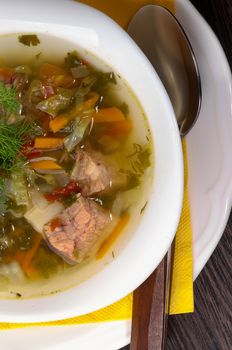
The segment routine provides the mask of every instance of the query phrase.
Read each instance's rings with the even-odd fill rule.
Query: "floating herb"
[[[119,108],[123,113],[126,117],[129,113],[129,107],[124,101],[119,107]]]
[[[40,42],[40,41],[37,35],[33,34],[29,34],[31,35],[22,35],[18,36],[18,41],[24,45],[29,46],[36,46],[41,43]]]
[[[6,199],[4,191],[4,187],[5,185],[4,180],[1,176],[0,178],[0,215],[5,211],[6,207]]]
[[[9,126],[3,119],[0,123],[0,169],[7,171],[11,171],[14,169],[21,167],[24,160],[20,155],[20,150],[22,146],[25,142],[25,136],[32,134],[34,130],[34,126],[26,122],[16,123]]]
[[[20,103],[17,98],[17,93],[15,89],[13,88],[7,88],[1,80],[0,82],[0,107],[2,107],[4,111],[5,114],[16,113],[14,114],[18,113],[20,107]]]
[[[39,53],[35,55],[36,60],[39,60],[42,54],[42,52],[39,52]]]
[[[93,72],[94,77],[95,75],[96,81],[93,87],[98,93],[103,94],[104,91],[107,87],[109,83],[116,85],[117,83],[117,81],[114,73],[112,72],[103,72],[105,73],[95,71],[96,72]]]
[[[144,206],[141,208],[140,213],[141,215],[143,213],[147,206],[148,202],[146,202]]]
[[[143,175],[146,168],[150,166],[150,150],[145,146],[143,147],[139,144],[135,143],[133,144],[134,150],[134,152],[126,157],[129,159],[131,159],[131,167],[137,175],[138,174]]]
[[[133,173],[131,170],[127,170],[121,169],[120,172],[126,175],[127,179],[127,190],[132,189],[139,186],[140,184],[140,175],[138,174]]]
[[[133,144],[134,152],[127,156],[127,158],[129,158],[133,157],[142,151],[142,146],[139,144],[135,143]]]
[[[67,57],[66,55],[64,62],[65,60],[65,65],[69,67],[70,68],[71,68],[82,65],[82,62],[80,58],[79,57],[78,53],[75,51],[74,51],[67,53]]]

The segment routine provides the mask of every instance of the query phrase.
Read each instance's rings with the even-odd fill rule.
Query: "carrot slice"
[[[125,121],[125,117],[121,110],[116,107],[111,107],[109,108],[101,108],[93,114],[93,116],[95,123],[108,123],[123,122]]]
[[[101,259],[113,244],[120,234],[124,228],[125,228],[128,223],[130,218],[130,214],[129,213],[125,213],[121,218],[112,232],[108,238],[104,241],[97,254],[97,259]]]
[[[114,123],[111,127],[106,130],[106,134],[115,138],[125,137],[125,136],[129,134],[132,129],[132,124],[130,120],[126,119],[125,120],[120,122]]]
[[[94,92],[90,92],[88,95],[88,99],[83,103],[83,111],[84,109],[93,108],[99,99],[100,95]]]
[[[76,117],[72,117],[72,119],[69,115],[65,114],[66,115],[61,115],[57,117],[49,122],[49,128],[53,131],[51,132],[55,133],[64,128],[69,122],[70,121]]]
[[[31,264],[32,260],[36,254],[38,249],[40,245],[41,239],[42,241],[42,237],[40,234],[36,234],[34,238],[33,245],[30,250],[24,251],[18,250],[15,255],[13,259],[17,260],[26,275],[31,278],[32,276],[36,274],[36,270],[35,269]]]
[[[42,79],[50,84],[55,87],[64,87],[68,88],[72,87],[75,83],[75,79],[63,69],[57,66],[47,63],[45,63],[41,66],[39,74]]]
[[[34,240],[33,245],[31,249],[25,252],[25,255],[22,262],[22,267],[25,273],[26,273],[30,265],[32,260],[36,254],[37,251],[40,245],[41,239],[42,241],[42,236],[40,234],[36,234],[34,238]]]
[[[27,268],[26,275],[31,279],[35,279],[39,277],[39,272],[32,264]]]
[[[54,149],[61,148],[63,145],[63,138],[44,137],[36,137],[35,140],[34,146],[35,148],[44,149]]]
[[[25,258],[26,251],[24,251],[18,250],[15,254],[14,259],[18,261],[18,263],[22,266],[24,258]]]
[[[32,162],[31,161],[30,166],[35,170],[59,170],[63,168],[55,162],[51,160],[40,160],[42,161]]]
[[[68,112],[58,116],[52,120],[50,121],[49,126],[51,130],[55,133],[62,129],[63,128],[72,120],[79,116],[86,110],[94,107],[97,102],[99,98],[98,94],[94,92],[90,92],[88,96],[89,98],[79,106],[75,106],[72,110]]]
[[[52,64],[46,63],[44,63],[41,67],[39,73],[39,74],[42,79],[46,79],[46,80],[58,75],[62,75],[67,74],[65,70],[60,67],[57,66]]]

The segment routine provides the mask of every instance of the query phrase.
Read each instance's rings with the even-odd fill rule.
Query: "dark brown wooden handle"
[[[132,329],[130,350],[163,350],[165,346],[166,330],[166,320],[167,316],[166,311],[166,301],[167,297],[166,292],[168,258],[166,256],[162,261],[158,267],[148,279],[138,288],[134,291],[133,306]]]

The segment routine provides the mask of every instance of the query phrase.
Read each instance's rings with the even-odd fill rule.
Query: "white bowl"
[[[124,31],[108,17],[94,9],[76,2],[66,0],[46,1],[9,0],[1,3],[0,24],[0,35],[12,33],[26,33],[47,34],[70,41],[75,49],[87,50],[112,67],[127,82],[142,105],[149,122],[154,142],[155,154],[155,174],[148,205],[140,223],[115,259],[103,268],[96,269],[87,279],[75,286],[65,291],[41,298],[17,300],[0,300],[0,321],[13,322],[31,322],[56,320],[85,314],[106,306],[129,294],[145,280],[157,266],[167,251],[174,237],[178,224],[182,206],[183,184],[183,168],[182,149],[177,125],[171,104],[164,88],[152,66],[136,45]]]

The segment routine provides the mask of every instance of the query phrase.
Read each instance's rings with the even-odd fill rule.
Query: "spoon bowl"
[[[142,50],[148,58],[156,70],[167,91],[173,106],[181,136],[185,136],[194,124],[199,114],[201,103],[201,87],[199,71],[194,54],[189,41],[183,29],[178,21],[166,8],[155,5],[147,5],[140,9],[133,18],[130,23],[127,31]]]

